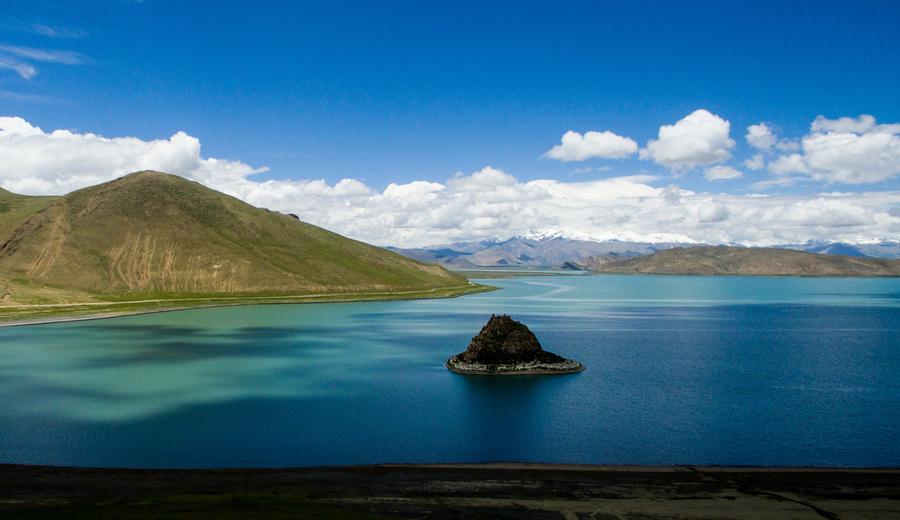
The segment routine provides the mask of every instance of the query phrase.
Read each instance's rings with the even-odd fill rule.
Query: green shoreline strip
[[[90,302],[63,304],[12,305],[0,307],[0,326],[29,325],[67,321],[108,318],[122,316],[202,308],[270,304],[294,304],[387,301],[423,299],[448,298],[495,290],[495,287],[471,283],[466,285],[431,289],[402,291],[386,291],[355,293],[329,293],[294,295],[270,295],[246,296],[167,298],[114,302]]]

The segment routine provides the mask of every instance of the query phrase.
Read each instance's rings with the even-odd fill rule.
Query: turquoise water
[[[617,276],[562,276],[486,280],[504,290],[452,299],[397,302],[258,306],[195,310],[105,320],[0,329],[0,462],[97,466],[160,467],[281,466],[400,462],[525,461],[590,463],[858,466],[900,466],[900,279],[835,279]],[[496,378],[455,375],[442,366],[447,357],[464,349],[491,313],[509,313],[529,325],[547,349],[583,362],[588,370],[576,375]]]

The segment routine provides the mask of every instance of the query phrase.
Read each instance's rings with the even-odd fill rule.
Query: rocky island
[[[450,358],[445,365],[449,370],[462,374],[505,375],[547,374],[560,374],[584,371],[584,366],[580,363],[543,350],[535,335],[523,324],[506,315],[492,316],[478,335],[473,338],[466,351]]]

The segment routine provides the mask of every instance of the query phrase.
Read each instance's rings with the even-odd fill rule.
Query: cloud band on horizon
[[[98,135],[61,130],[46,132],[17,117],[1,117],[0,130],[0,185],[12,191],[29,194],[60,194],[143,169],[160,170],[190,178],[258,206],[297,214],[304,220],[350,237],[381,245],[418,246],[468,239],[520,235],[532,231],[561,232],[575,238],[722,243],[765,245],[822,240],[861,242],[883,239],[900,240],[900,191],[876,191],[851,193],[827,192],[805,195],[722,194],[687,190],[673,184],[661,187],[660,176],[635,175],[580,182],[541,179],[523,182],[497,168],[487,167],[467,175],[458,174],[445,182],[420,181],[392,183],[380,191],[354,179],[344,179],[332,185],[322,180],[254,180],[253,175],[267,171],[239,161],[202,157],[200,141],[181,131],[166,139],[148,141],[131,137],[106,138]],[[730,178],[740,173],[722,168],[706,170],[709,177]],[[890,125],[881,125],[877,134],[897,138]],[[684,133],[660,133],[659,142]],[[712,136],[723,146],[727,143],[720,133]],[[714,158],[723,154],[707,150],[706,157]],[[875,132],[873,124],[860,136]]]

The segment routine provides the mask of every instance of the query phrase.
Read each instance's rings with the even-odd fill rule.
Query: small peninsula
[[[446,363],[447,368],[454,372],[462,374],[504,375],[563,374],[584,371],[584,366],[580,363],[543,350],[535,335],[523,324],[506,315],[492,315],[479,334],[472,339],[466,351],[451,357]]]

